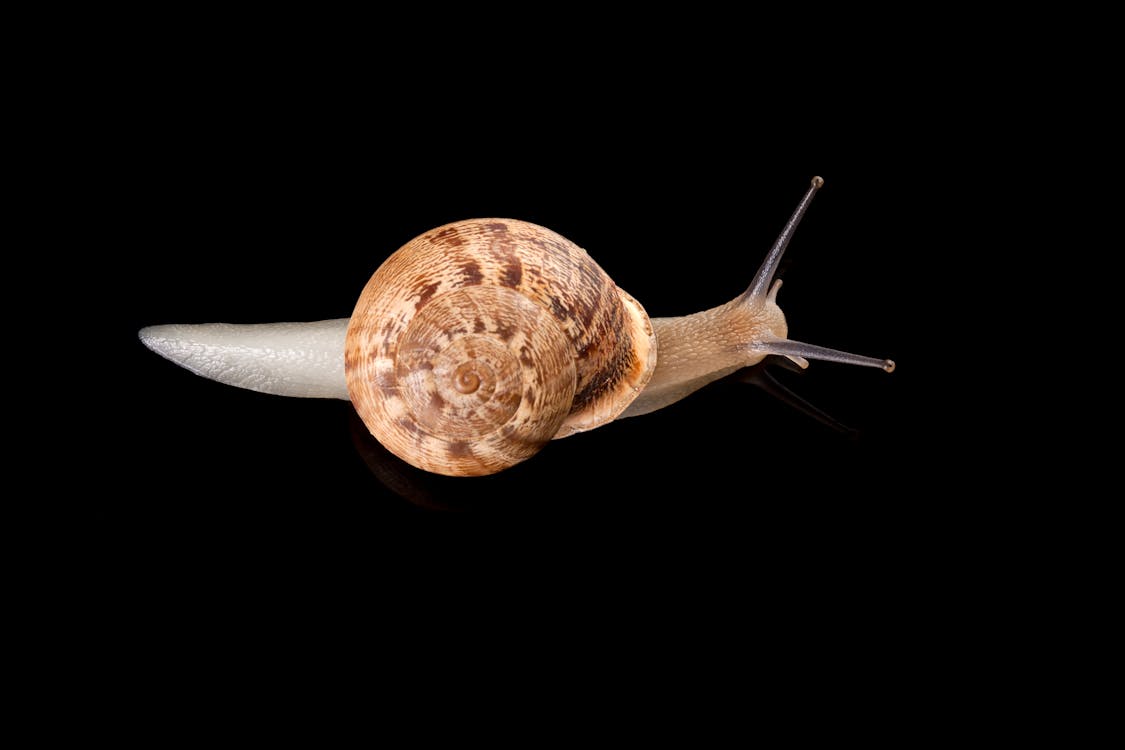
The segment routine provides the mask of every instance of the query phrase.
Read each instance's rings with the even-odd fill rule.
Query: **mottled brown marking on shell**
[[[496,332],[499,337],[506,342],[510,342],[515,336],[518,330],[517,326],[513,325],[506,325],[498,324],[496,328]]]
[[[437,244],[444,244],[456,247],[465,243],[460,237],[457,228],[446,224],[446,226],[427,234],[426,237],[430,242]]]
[[[345,350],[345,367],[351,399],[373,434],[390,450],[419,468],[442,473],[467,475],[496,472],[532,455],[549,439],[596,427],[615,418],[645,386],[655,364],[655,339],[644,308],[617,287],[584,250],[548,229],[516,220],[486,219],[458,222],[433,229],[408,242],[381,265],[362,292],[349,325]],[[483,357],[482,388],[465,393],[446,380],[464,357]],[[435,434],[461,423],[462,415],[471,419],[475,436]],[[415,387],[439,388],[438,398],[408,394]],[[405,337],[411,341],[409,353],[398,351]],[[495,415],[507,421],[493,425],[484,415]],[[461,336],[474,337],[466,347],[456,343]]]
[[[496,263],[501,267],[500,282],[510,288],[518,288],[522,280],[523,270],[523,265],[518,255],[509,242],[494,242],[489,245],[489,253]]]
[[[448,451],[450,456],[455,457],[468,457],[472,455],[471,446],[468,442],[461,440],[453,440],[448,443]]]
[[[506,266],[503,275],[503,280],[508,287],[517,288],[522,280],[522,265],[517,258],[514,261]]]
[[[552,312],[558,320],[564,320],[571,312],[570,308],[560,299],[552,296],[548,299],[548,303]]]
[[[633,364],[633,357],[628,353],[618,348],[611,351],[609,358],[599,357],[603,361],[602,370],[605,375],[604,379],[597,378],[588,380],[584,385],[575,395],[575,403],[583,405],[596,402],[600,399],[618,383],[627,377]]]
[[[419,309],[425,305],[436,292],[440,282],[428,283],[424,283],[424,281],[420,281],[417,294],[419,299],[415,304],[415,310]]]
[[[401,429],[412,434],[416,434],[420,432],[419,428],[412,419],[403,417],[396,420],[396,425]]]
[[[479,285],[484,277],[481,271],[480,265],[475,261],[468,261],[463,265],[461,270],[465,280],[465,285]]]

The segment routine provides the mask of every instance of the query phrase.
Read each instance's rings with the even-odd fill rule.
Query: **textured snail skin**
[[[659,345],[659,356],[656,368],[648,386],[620,416],[625,417],[642,415],[676,402],[704,386],[737,370],[760,362],[770,352],[753,348],[753,344],[786,339],[787,323],[775,299],[778,282],[765,300],[739,298],[727,304],[688,316],[651,319]]]
[[[582,248],[544,227],[512,219],[479,219],[456,222],[427,231],[399,249],[379,267],[364,289],[350,318],[310,323],[171,325],[142,328],[140,338],[149,348],[193,372],[224,383],[277,395],[350,399],[370,431],[389,450],[420,469],[457,476],[492,474],[531,457],[548,441],[598,427],[617,418],[646,414],[675,402],[711,382],[777,353],[807,368],[809,358],[893,370],[895,363],[791,340],[776,298],[782,282],[773,278],[792,233],[822,181],[816,177],[744,294],[727,303],[689,316],[650,319],[642,306],[615,284]]]

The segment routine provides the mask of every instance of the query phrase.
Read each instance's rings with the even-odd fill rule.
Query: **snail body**
[[[281,395],[349,398],[371,433],[389,450],[421,470],[459,476],[493,474],[532,456],[551,440],[595,428],[621,417],[646,414],[683,398],[708,383],[775,353],[786,356],[805,368],[808,359],[822,359],[892,370],[895,363],[792,341],[776,298],[781,282],[773,278],[789,238],[822,181],[816,177],[745,293],[724,305],[680,318],[651,318],[640,303],[616,285],[583,249],[547,228],[514,219],[475,219],[450,223],[421,234],[391,255],[375,272],[362,291],[350,318],[303,324],[153,326],[140,330],[141,340],[154,351],[199,374],[225,383]]]

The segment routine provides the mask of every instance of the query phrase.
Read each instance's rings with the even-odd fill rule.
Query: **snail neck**
[[[773,301],[750,301],[740,298],[727,304],[690,315],[678,317],[655,318],[651,320],[657,339],[657,365],[647,386],[620,416],[625,417],[646,414],[678,401],[702,387],[739,369],[760,362],[768,352],[757,348],[757,343],[785,339],[787,328],[783,314]]]

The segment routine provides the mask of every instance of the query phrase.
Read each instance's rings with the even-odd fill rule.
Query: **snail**
[[[594,429],[617,419],[650,413],[679,400],[711,382],[773,354],[785,356],[804,369],[810,358],[894,370],[893,360],[856,355],[789,339],[787,322],[776,301],[781,281],[774,278],[789,239],[824,180],[815,177],[745,292],[726,304],[683,317],[650,318],[640,303],[616,285],[583,248],[547,228],[519,220],[490,218],[458,221],[422,233],[388,257],[365,285],[350,318],[306,323],[165,325],[143,327],[138,336],[147,347],[193,372],[227,384],[277,395],[350,399],[368,429],[385,448],[412,465],[430,472],[458,476],[493,474],[532,457],[551,440]]]

